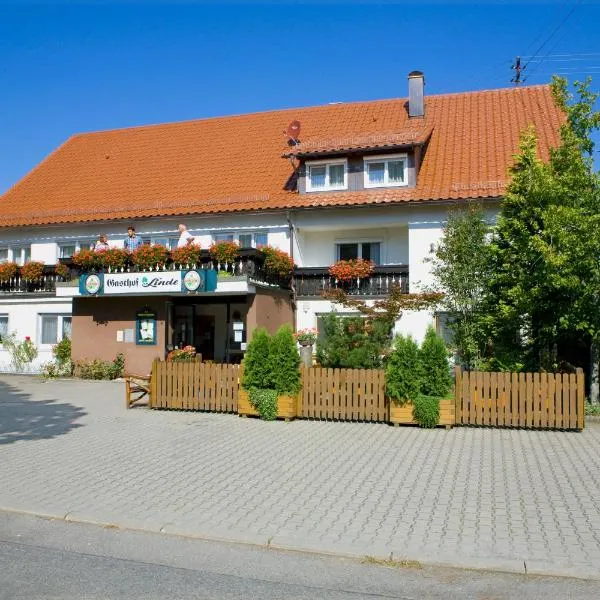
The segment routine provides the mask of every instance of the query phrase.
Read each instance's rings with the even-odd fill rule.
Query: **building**
[[[430,282],[427,258],[441,235],[448,209],[457,203],[480,199],[494,218],[507,184],[507,173],[521,133],[528,125],[537,128],[542,158],[558,140],[558,130],[564,116],[553,100],[549,86],[532,86],[453,94],[425,95],[423,74],[410,73],[408,98],[318,106],[74,135],[2,196],[0,204],[0,260],[21,263],[32,260],[47,264],[44,281],[34,284],[15,277],[0,284],[0,334],[15,330],[19,337],[30,336],[39,349],[38,365],[50,359],[51,346],[65,335],[72,335],[74,358],[110,358],[123,351],[130,369],[147,370],[150,360],[180,343],[194,343],[207,358],[237,361],[253,328],[289,322],[299,329],[318,326],[319,315],[333,308],[320,296],[323,289],[338,284],[327,272],[335,260],[360,257],[376,262],[375,272],[352,291],[367,298],[381,297],[393,282],[414,293]],[[128,224],[133,224],[144,241],[172,247],[183,221],[205,250],[217,240],[235,240],[245,249],[237,265],[227,267],[241,277],[218,277],[216,290],[197,293],[182,290],[157,295],[138,291],[91,296],[76,286],[59,282],[51,266],[90,244],[104,231],[112,246],[122,246]],[[292,292],[261,279],[257,248],[265,243],[289,252],[296,265]],[[435,316],[425,311],[403,315],[396,328],[420,339]],[[137,343],[132,331],[144,310],[156,316],[156,343],[147,345]],[[202,269],[218,269],[205,253]]]

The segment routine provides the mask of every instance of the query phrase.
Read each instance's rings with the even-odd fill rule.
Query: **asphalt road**
[[[391,567],[350,559],[280,551],[264,548],[102,527],[0,512],[0,600],[65,599],[89,600],[104,599],[234,599],[289,600],[312,599],[336,600],[392,598],[407,599],[472,599],[483,600],[557,598],[597,599],[600,595],[600,582],[498,573],[398,566]]]

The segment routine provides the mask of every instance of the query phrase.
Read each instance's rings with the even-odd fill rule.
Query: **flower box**
[[[296,396],[280,395],[277,402],[278,406],[278,418],[288,421],[294,419],[297,415],[297,408],[298,400]],[[238,395],[238,414],[241,416],[260,416],[259,414],[250,402],[248,394],[244,389],[240,388]]]
[[[403,424],[419,425],[413,418],[413,406],[412,402],[408,402],[401,406],[390,400],[390,413],[389,422],[397,426]],[[440,417],[438,426],[443,426],[450,427],[455,425],[455,403],[454,399],[442,399],[440,402]]]

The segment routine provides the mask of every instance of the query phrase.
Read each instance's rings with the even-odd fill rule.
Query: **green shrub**
[[[297,394],[301,386],[299,366],[300,366],[300,358],[293,332],[289,325],[283,325],[278,330],[271,340],[268,364],[269,376],[270,383],[268,387],[275,390],[280,394],[285,394],[292,395]]]
[[[400,405],[404,404],[408,401],[414,401],[419,394],[421,389],[420,372],[419,349],[417,343],[409,336],[398,335],[395,340],[394,349],[389,357],[386,369],[386,393],[393,401]]]
[[[248,392],[250,402],[262,418],[263,419],[268,421],[276,419],[278,412],[277,400],[278,394],[277,390],[271,389],[250,388]]]
[[[19,341],[16,336],[16,332],[13,333],[3,336],[1,341],[4,349],[10,353],[11,363],[16,372],[23,372],[29,364],[37,358],[38,354],[38,350],[31,340],[27,335],[23,341]]]
[[[65,337],[53,347],[52,351],[55,358],[56,364],[59,374],[66,375],[71,375],[72,369],[71,355],[72,351],[71,338]]]
[[[122,376],[124,368],[125,359],[123,354],[119,353],[113,361],[104,361],[100,359],[95,359],[91,361],[77,361],[74,366],[74,371],[75,375],[83,379],[104,380],[112,380]]]
[[[413,401],[413,419],[424,428],[434,428],[439,424],[440,410],[440,398],[418,394]]]
[[[442,338],[436,333],[434,329],[430,326],[427,331],[419,353],[420,363],[421,387],[421,391],[425,396],[446,397],[452,386],[452,380],[450,368],[448,361],[448,352]]]
[[[269,359],[271,343],[271,339],[265,329],[259,328],[254,331],[252,338],[247,348],[244,358],[244,365],[242,387],[248,391],[253,388],[264,389],[270,387],[271,380],[269,368]]]
[[[321,366],[329,368],[360,368],[371,369],[381,367],[390,345],[390,329],[388,324],[380,320],[367,318],[359,316],[353,317],[339,317],[334,311],[323,317],[321,328],[322,337],[317,342],[317,361]]]

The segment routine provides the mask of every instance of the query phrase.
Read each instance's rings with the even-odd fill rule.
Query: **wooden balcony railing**
[[[18,275],[7,281],[0,282],[0,295],[9,294],[54,294],[57,281],[63,281],[62,277],[56,275],[53,265],[46,265],[41,279],[34,281],[28,280]]]
[[[379,297],[387,295],[392,286],[399,284],[403,293],[409,293],[408,280],[409,270],[407,265],[387,265],[385,266],[376,266],[371,276],[363,279],[342,282],[329,275],[328,267],[312,268],[296,268],[295,273],[295,287],[297,296],[309,298],[320,297],[324,291],[334,288],[344,289],[349,295]]]

